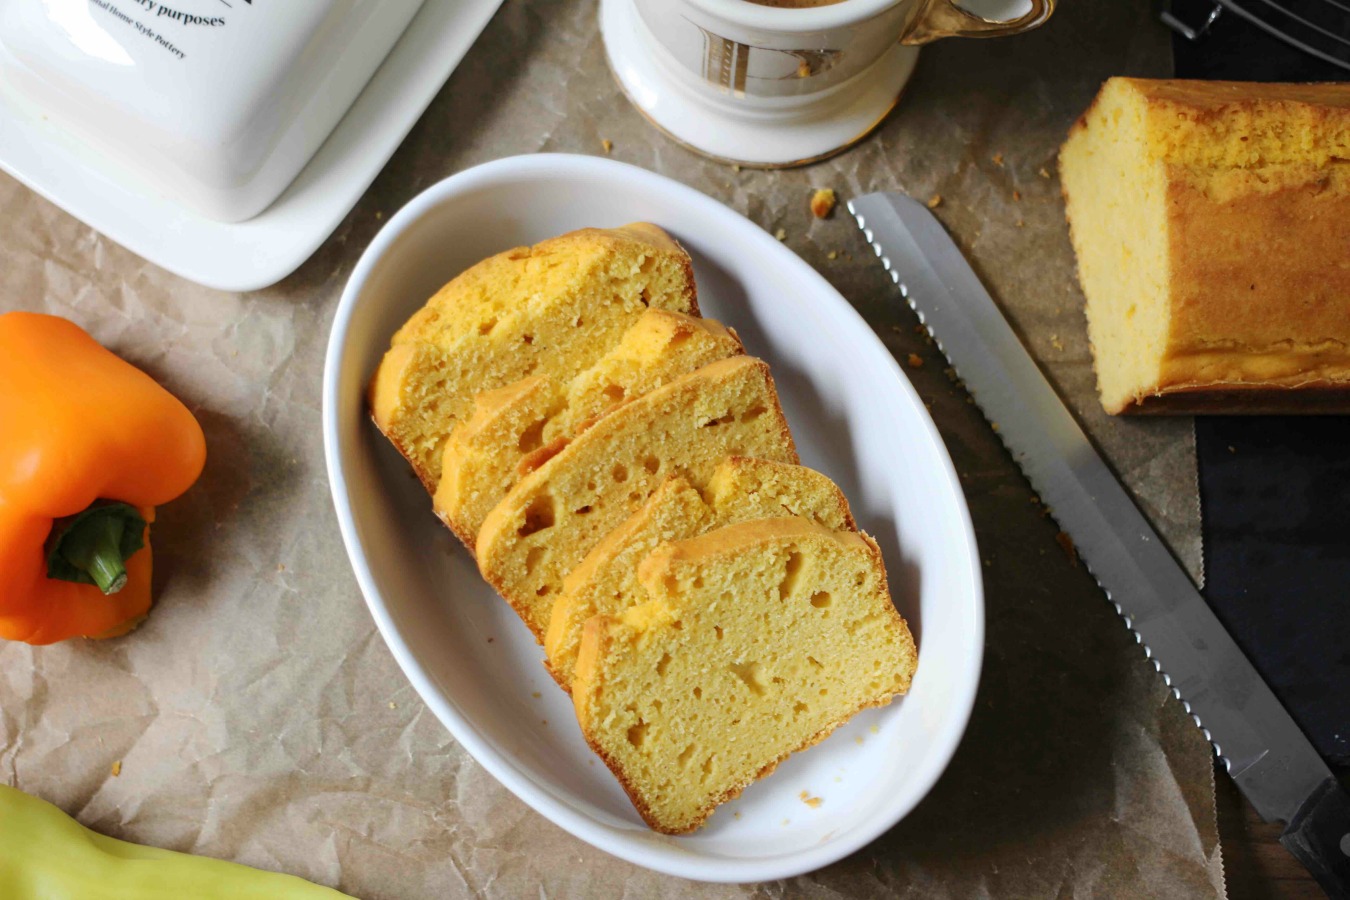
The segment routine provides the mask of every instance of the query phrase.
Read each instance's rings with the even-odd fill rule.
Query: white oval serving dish
[[[328,471],[340,527],[358,581],[384,640],[424,701],[465,748],[512,792],[554,823],[604,851],[662,872],[700,880],[745,882],[782,878],[816,869],[863,847],[911,811],[939,777],[962,736],[974,699],[982,660],[984,617],[979,558],[961,487],[934,424],[892,356],[847,302],[807,264],[744,217],[688,187],[641,169],[599,158],[545,154],[504,159],[462,172],[426,190],[393,217],[362,256],[341,298],[330,338],[323,387],[323,422]],[[472,559],[433,516],[428,498],[406,464],[369,423],[364,390],[395,329],[444,282],[487,255],[585,226],[614,226],[640,220],[658,223],[680,240],[693,256],[703,312],[736,328],[750,352],[769,360],[804,462],[832,476],[849,496],[860,525],[876,537],[886,558],[896,605],[915,631],[921,661],[910,694],[885,708],[864,712],[819,745],[795,756],[715,814],[704,829],[680,838],[654,834],[643,825],[619,786],[582,740],[567,697],[545,674],[534,638],[479,577]],[[801,801],[802,790],[823,801],[813,808]]]

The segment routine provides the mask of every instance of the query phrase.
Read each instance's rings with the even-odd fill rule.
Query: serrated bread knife
[[[847,205],[903,296],[918,315],[1016,461],[1063,530],[1071,536],[1078,553],[1177,698],[1204,733],[1233,779],[1263,818],[1287,823],[1280,842],[1304,865],[1333,899],[1350,900],[1350,797],[1222,625],[1047,381],[945,230],[922,204],[899,193],[874,193]]]

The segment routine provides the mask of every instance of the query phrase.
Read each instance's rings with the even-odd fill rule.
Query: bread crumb
[[[810,65],[806,59],[799,59],[799,61],[796,72],[796,76],[799,78],[807,78],[812,74]]]
[[[601,140],[601,145],[604,153],[609,154],[611,153],[614,146],[612,141],[606,138]]]
[[[1051,177],[1050,173],[1045,167],[1041,167],[1038,171],[1038,175],[1043,178],[1048,179]]]
[[[743,168],[738,164],[733,163],[731,167],[733,171],[739,173]]]
[[[927,202],[926,205],[930,210],[938,208],[942,204],[943,200],[942,196],[939,194],[933,194]]]
[[[813,808],[817,808],[823,803],[822,798],[815,796],[811,796],[808,791],[804,790],[799,794],[799,799],[807,805]]]
[[[1231,445],[1230,444],[1227,448],[1227,449],[1230,454],[1236,454],[1236,451],[1237,452],[1235,447]]]
[[[541,719],[541,724],[546,727],[550,724],[549,723],[547,719]]]
[[[122,766],[122,761],[118,760],[111,764],[110,772],[113,777],[120,777]]]
[[[787,231],[783,228],[779,228],[775,233],[775,238],[780,241],[785,241],[787,237]]]
[[[1025,221],[1019,218],[1015,222],[1015,226],[1019,228],[1025,227]]]
[[[991,424],[991,428],[994,433],[1000,433],[1000,428],[997,422]]]
[[[736,819],[740,819],[741,817],[741,811],[737,811],[733,813],[733,817]]]
[[[1012,193],[1012,198],[1015,202],[1019,202],[1022,198],[1020,191],[1015,189]]]
[[[284,564],[279,563],[276,568],[276,571],[280,573],[285,572],[286,568]]]
[[[997,166],[1002,167],[1004,166],[1004,157],[1001,151],[993,155],[992,160]]]
[[[891,330],[895,333],[899,334],[903,332],[902,328],[898,325],[892,325]]]
[[[1055,539],[1065,553],[1071,564],[1075,567],[1077,566],[1077,555],[1074,543],[1070,535],[1063,531],[1056,533]]]
[[[838,255],[837,251],[831,250],[826,255],[828,260],[833,260],[837,259]]]
[[[784,818],[782,821],[782,826],[787,826],[790,824],[791,820],[788,818]]]
[[[811,197],[809,205],[812,215],[818,219],[824,219],[830,216],[835,208],[837,201],[834,189],[824,188],[815,190]]]
[[[1052,334],[1050,337],[1051,346],[1058,351],[1062,352],[1064,349],[1064,345],[1057,334]]]
[[[383,216],[383,212],[378,210],[374,212],[374,217],[377,221],[382,220]]]
[[[907,363],[912,368],[921,368],[924,363],[923,359],[918,355],[914,353],[908,354]]]
[[[537,692],[532,692],[532,697],[536,699],[538,699],[542,696],[540,692],[536,691]]]
[[[855,739],[855,743],[861,746],[864,742],[864,738],[861,736],[857,736]]]

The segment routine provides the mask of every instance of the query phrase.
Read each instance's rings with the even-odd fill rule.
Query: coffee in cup
[[[837,4],[845,0],[745,0],[756,5],[779,8],[811,8]]]

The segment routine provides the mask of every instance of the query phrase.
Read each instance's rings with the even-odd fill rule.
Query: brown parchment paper
[[[1081,567],[1069,561],[1019,473],[897,299],[844,212],[813,222],[806,209],[811,187],[834,187],[843,198],[886,187],[942,199],[936,209],[1043,364],[1194,574],[1201,568],[1193,443],[1185,420],[1107,420],[1097,408],[1053,160],[1065,128],[1108,74],[1166,74],[1168,40],[1145,2],[1066,0],[1047,29],[1019,39],[941,43],[927,50],[897,112],[865,143],[833,161],[790,173],[739,171],[701,159],[655,134],[616,91],[604,63],[593,0],[508,1],[357,209],[301,270],[274,288],[243,296],[204,290],[143,262],[3,176],[0,183],[0,306],[66,314],[166,384],[194,409],[207,431],[211,455],[200,485],[161,512],[155,531],[157,606],[146,624],[124,640],[0,648],[0,779],[55,802],[95,829],[127,839],[288,871],[366,898],[569,896],[674,897],[1169,897],[1223,895],[1209,750]],[[612,155],[693,184],[776,232],[839,287],[898,356],[931,407],[964,480],[985,563],[989,629],[984,677],[970,729],[949,770],[913,815],[868,848],[825,870],[788,882],[755,886],[703,886],[626,865],[574,839],[525,807],[479,768],[420,703],[380,640],[349,572],[330,505],[320,438],[320,374],[327,333],[342,284],[382,220],[428,184],[479,161],[540,150],[601,153],[602,138],[613,141]]]

